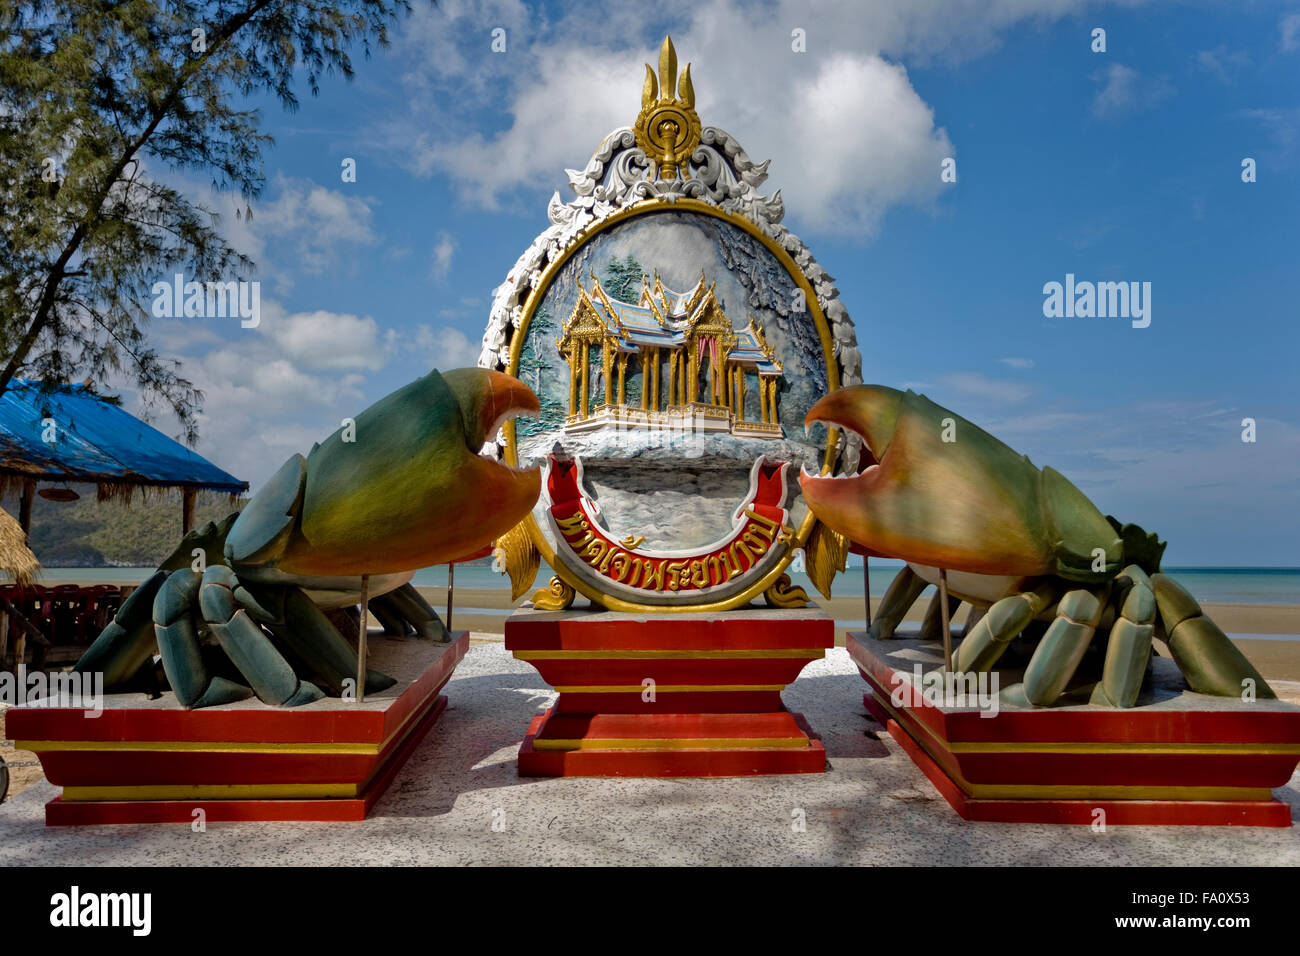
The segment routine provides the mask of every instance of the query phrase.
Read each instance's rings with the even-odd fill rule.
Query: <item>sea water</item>
[[[1300,568],[1171,568],[1164,571],[1175,577],[1201,602],[1268,605],[1300,605]],[[104,567],[100,568],[42,568],[39,582],[48,586],[69,583],[139,584],[153,572],[153,568]],[[509,590],[509,580],[485,562],[456,565],[455,582],[457,588]],[[870,566],[870,582],[873,598],[879,601],[902,565],[896,561],[872,559]],[[860,559],[853,559],[856,563],[834,580],[834,597],[863,597],[863,580]],[[412,582],[421,587],[443,587],[447,586],[448,570],[446,566],[418,570]],[[815,590],[805,573],[791,573],[792,580],[813,595]],[[543,563],[537,578],[540,587],[553,572]]]

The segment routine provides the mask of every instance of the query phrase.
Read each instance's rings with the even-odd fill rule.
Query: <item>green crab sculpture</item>
[[[803,497],[820,521],[873,554],[907,561],[888,589],[870,627],[873,638],[888,638],[928,584],[938,583],[940,569],[947,571],[951,612],[967,600],[973,609],[951,665],[958,673],[989,672],[1018,637],[1032,647],[1018,690],[1032,706],[1083,701],[1118,707],[1134,706],[1146,675],[1155,636],[1164,641],[1192,690],[1209,695],[1275,697],[1265,681],[1183,587],[1159,570],[1165,543],[1134,525],[1124,525],[1105,515],[1057,470],[1038,467],[987,432],[920,395],[873,384],[840,389],[815,403],[805,422],[833,425],[862,437],[861,471],[844,477],[801,475]],[[940,619],[937,595],[922,627],[922,636],[934,635]],[[1087,655],[1100,662],[1090,670],[1079,668]]]
[[[76,665],[77,671],[102,672],[107,690],[133,685],[138,675],[152,674],[155,648],[160,655],[167,682],[184,708],[204,707],[256,696],[268,705],[295,706],[346,693],[357,678],[358,654],[322,609],[354,607],[359,601],[365,575],[376,616],[388,626],[435,640],[451,639],[437,614],[409,583],[416,569],[463,558],[514,526],[529,512],[540,492],[539,469],[515,470],[480,452],[506,419],[539,411],[538,398],[524,384],[502,373],[477,368],[431,373],[381,399],[303,456],[294,454],[239,512],[188,534],[153,576],[134,592]],[[365,679],[368,694],[393,686],[394,679],[371,669]]]

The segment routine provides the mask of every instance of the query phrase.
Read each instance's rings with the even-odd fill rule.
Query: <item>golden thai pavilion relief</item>
[[[685,293],[666,288],[657,272],[651,278],[642,274],[640,295],[634,304],[610,298],[593,272],[587,286],[579,285],[579,298],[556,344],[569,370],[569,400],[564,432],[577,433],[608,427],[686,429],[760,438],[780,438],[784,433],[776,410],[783,366],[767,342],[761,325],[750,312],[745,326],[737,329],[717,299],[716,286],[702,270],[698,282]],[[628,401],[628,376],[640,379],[639,401]],[[757,395],[758,415],[747,418],[745,407],[751,392]]]

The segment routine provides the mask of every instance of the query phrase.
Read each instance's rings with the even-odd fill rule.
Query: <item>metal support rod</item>
[[[361,579],[360,617],[358,640],[358,664],[356,693],[358,702],[364,701],[365,691],[365,681],[367,666],[369,575],[363,575]]]
[[[452,628],[453,598],[454,586],[454,563],[449,563],[448,571],[447,610],[447,616],[446,627],[449,632]]]
[[[939,569],[939,594],[943,644],[944,650],[944,670],[951,670],[952,664],[952,650],[947,577],[946,569]]]
[[[869,561],[868,557],[865,553],[863,556],[863,574],[864,594],[866,617],[865,621],[868,632],[871,627],[871,608],[870,589],[868,567]]]

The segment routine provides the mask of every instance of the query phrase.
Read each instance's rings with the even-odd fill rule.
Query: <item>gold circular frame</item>
[[[839,369],[835,358],[831,331],[811,283],[788,252],[749,220],[696,199],[679,198],[673,201],[645,199],[592,223],[575,235],[560,256],[548,264],[526,298],[520,322],[511,339],[507,374],[516,375],[528,327],[553,279],[573,255],[597,234],[637,216],[682,210],[700,213],[728,223],[760,241],[774,255],[804,294],[806,306],[817,330],[826,366],[829,392],[840,388]],[[627,601],[598,590],[563,566],[531,511],[522,522],[532,542],[558,577],[590,600],[612,610],[643,613],[675,613],[724,611],[743,606],[776,584],[793,559],[795,549],[805,546],[818,520],[809,509],[792,542],[776,565],[745,590],[720,601],[698,604],[645,604]],[[833,468],[838,446],[838,429],[829,427],[821,473],[826,475]],[[502,427],[506,438],[505,461],[513,467],[518,465],[514,421],[509,421]]]

